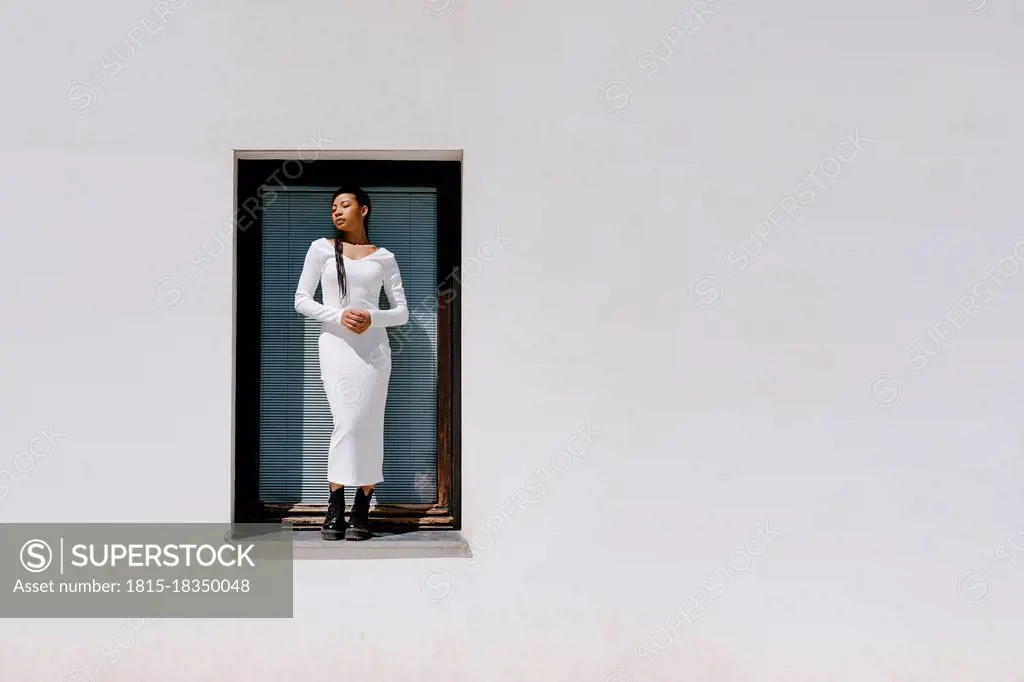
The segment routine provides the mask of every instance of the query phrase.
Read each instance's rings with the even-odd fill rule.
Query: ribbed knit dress
[[[329,446],[327,478],[330,482],[350,486],[372,485],[383,481],[383,431],[386,401],[392,363],[390,346],[386,327],[403,325],[409,320],[409,312],[398,264],[393,253],[383,248],[357,260],[345,256],[346,296],[342,302],[337,276],[334,244],[324,237],[312,242],[307,252],[295,295],[294,307],[298,313],[322,323],[318,344],[320,374],[333,417],[333,429]],[[371,326],[358,335],[341,324],[342,313],[349,308],[370,311]],[[381,310],[378,303],[382,286],[391,309]],[[317,303],[314,296],[318,283],[321,288],[323,304]]]

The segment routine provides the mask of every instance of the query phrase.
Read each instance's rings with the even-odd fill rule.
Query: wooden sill
[[[438,531],[443,530],[455,530],[455,519],[448,508],[427,504],[422,505],[378,505],[372,508],[369,517],[371,530],[385,532],[408,532],[418,530]],[[264,504],[261,509],[256,510],[248,522],[261,523],[283,523],[292,525],[297,529],[317,529],[323,522],[327,505],[282,505]],[[352,510],[347,509],[347,518]]]

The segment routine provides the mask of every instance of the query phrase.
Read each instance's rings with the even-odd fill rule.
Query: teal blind
[[[261,290],[261,345],[259,489],[263,503],[324,504],[328,499],[327,460],[332,420],[320,375],[317,342],[321,324],[294,311],[294,295],[306,252],[312,240],[336,234],[330,218],[332,188],[273,186],[274,200],[266,202],[263,212]],[[376,503],[436,503],[437,483],[437,252],[436,192],[429,188],[366,188],[372,207],[368,231],[370,242],[396,254],[410,311],[408,324],[387,329],[393,354],[384,425],[384,481],[375,488]],[[380,308],[390,307],[382,288]],[[355,490],[346,490],[346,497],[351,504]],[[318,287],[315,299],[322,303],[322,292]]]

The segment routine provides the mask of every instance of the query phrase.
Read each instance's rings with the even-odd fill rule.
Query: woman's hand
[[[340,323],[350,330],[356,333],[362,333],[370,327],[371,321],[370,313],[365,310],[354,310],[350,309],[343,312]]]

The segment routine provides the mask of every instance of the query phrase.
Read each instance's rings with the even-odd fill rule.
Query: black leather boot
[[[368,516],[370,501],[373,494],[373,488],[369,494],[364,493],[361,486],[356,492],[349,525],[344,534],[345,540],[364,540],[374,537],[368,527]]]
[[[344,538],[346,530],[346,526],[344,513],[345,509],[344,490],[343,486],[333,490],[330,494],[329,504],[321,531],[324,540],[340,540]]]

